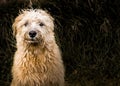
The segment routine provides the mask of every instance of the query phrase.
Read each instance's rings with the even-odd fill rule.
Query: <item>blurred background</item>
[[[55,35],[58,46],[59,45],[62,52],[62,55],[66,71],[66,75],[65,78],[66,82],[66,86],[120,86],[120,0],[30,0],[17,0],[0,0],[0,86],[9,86],[11,82],[12,77],[11,76],[11,69],[13,61],[13,56],[16,49],[15,43],[16,43],[15,39],[12,34],[12,22],[13,24],[15,18],[19,13],[20,10],[32,7],[35,8],[40,8],[46,10],[54,17],[55,21],[54,20],[55,26]]]

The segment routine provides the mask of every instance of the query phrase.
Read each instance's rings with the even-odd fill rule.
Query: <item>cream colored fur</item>
[[[13,78],[12,81],[11,86],[64,86],[64,69],[63,62],[62,60],[60,51],[58,46],[55,41],[54,32],[53,33],[54,27],[53,18],[46,12],[40,9],[26,9],[28,10],[23,10],[17,18],[16,18],[14,23],[13,24],[13,28],[14,36],[16,37],[17,45],[16,43],[17,49],[16,53],[15,51],[13,66],[12,69],[12,74]],[[29,32],[31,31],[36,31],[37,33],[36,37],[35,37],[33,42],[29,36]],[[42,25],[39,24],[43,23],[42,24]]]

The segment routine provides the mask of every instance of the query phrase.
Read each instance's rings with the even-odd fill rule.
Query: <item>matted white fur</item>
[[[17,42],[16,47],[17,45],[17,51],[15,52],[13,65],[12,68],[12,74],[13,78],[12,81],[11,86],[64,86],[64,69],[63,62],[61,56],[60,50],[55,41],[54,32],[54,27],[53,18],[46,12],[40,9],[28,9],[21,11],[21,12],[17,18],[16,18],[14,23],[13,24],[13,32]]]

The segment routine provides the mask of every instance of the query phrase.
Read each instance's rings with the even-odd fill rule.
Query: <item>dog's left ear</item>
[[[50,24],[49,23],[51,30],[54,30],[54,18],[49,14],[47,14],[49,18],[49,22]]]
[[[51,24],[49,25],[51,25],[51,29],[54,30],[54,18],[51,16],[49,16],[51,20]]]

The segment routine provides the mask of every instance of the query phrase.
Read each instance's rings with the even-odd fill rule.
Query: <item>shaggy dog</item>
[[[14,23],[13,24],[13,32],[17,42],[17,50],[14,56],[14,60],[12,69],[12,73],[13,79],[11,85],[12,86],[64,86],[64,69],[63,62],[61,56],[61,54],[59,48],[56,43],[53,30],[54,30],[54,26],[53,19],[48,13],[40,9],[29,9],[21,11],[20,15],[16,18]]]

